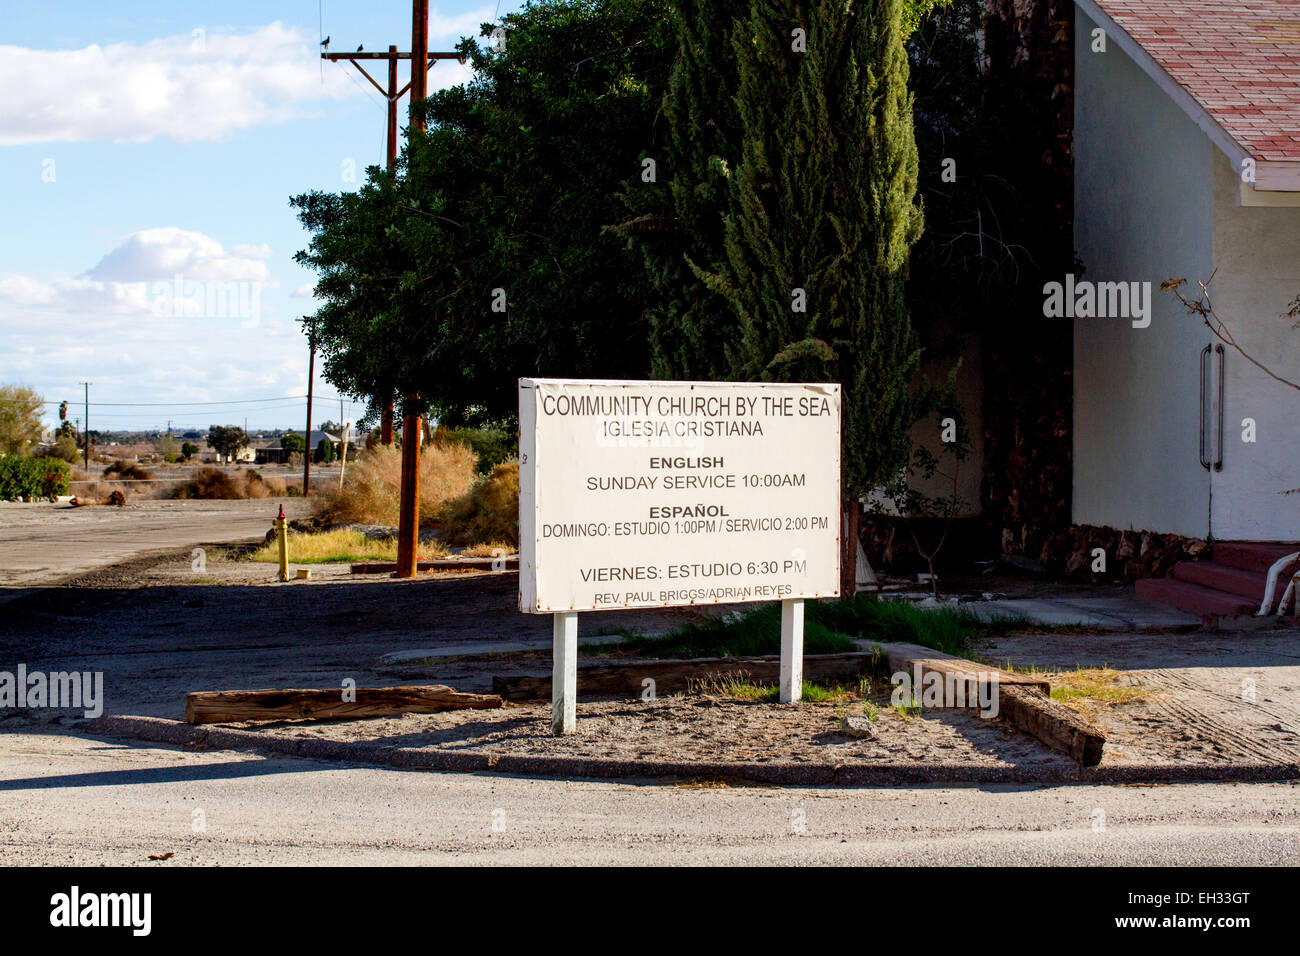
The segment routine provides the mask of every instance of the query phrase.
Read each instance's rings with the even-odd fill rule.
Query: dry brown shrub
[[[255,469],[229,471],[210,467],[200,468],[189,480],[177,484],[170,493],[170,497],[180,499],[224,500],[243,499],[257,499],[287,495],[287,487],[283,479],[276,477],[265,477]]]
[[[244,497],[241,485],[226,472],[215,468],[202,468],[191,479],[176,486],[171,495],[174,499],[230,500]]]
[[[514,548],[518,545],[519,467],[518,462],[507,462],[494,467],[491,473],[472,488],[467,494],[448,502],[441,512],[441,536],[444,543],[453,546],[469,546],[490,542],[505,543]]]
[[[326,523],[350,523],[394,526],[398,524],[401,475],[401,454],[397,446],[381,446],[363,451],[347,468],[344,486],[341,490],[333,482],[322,488],[317,499],[317,516]],[[420,457],[420,511],[423,525],[432,523],[445,502],[464,494],[473,486],[477,458],[473,451],[462,445],[443,445],[429,444],[422,449]]]
[[[106,480],[133,481],[151,481],[155,475],[133,463],[118,459],[104,469],[103,476]]]

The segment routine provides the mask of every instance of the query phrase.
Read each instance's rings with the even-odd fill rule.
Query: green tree
[[[744,158],[744,141],[755,133],[753,123],[743,127],[736,100],[741,82],[734,31],[737,15],[745,8],[716,0],[673,0],[670,13],[679,49],[662,100],[665,122],[653,150],[662,157],[665,189],[627,189],[622,195],[628,218],[619,228],[639,249],[654,289],[647,308],[653,372],[658,378],[747,378],[739,344],[742,333],[723,275],[728,256],[724,223],[733,212],[735,175]],[[760,3],[753,12],[773,32],[768,52],[781,44],[792,55],[793,29],[802,29],[807,42],[811,13],[826,17],[827,3]],[[774,77],[762,102],[751,106],[750,112],[768,110],[769,127],[782,136],[785,122],[801,123],[801,111],[818,103],[782,108],[795,94]],[[948,6],[954,0],[903,0],[900,13],[902,34],[909,36],[932,11]],[[879,14],[857,3],[838,13],[873,19]],[[749,56],[752,36],[742,39],[742,53]]]
[[[44,437],[45,430],[41,422],[44,404],[43,397],[29,387],[13,384],[0,386],[0,454],[13,455],[28,454]]]
[[[44,456],[60,459],[73,465],[82,459],[75,438],[70,434],[58,434],[55,438],[53,444],[44,450]]]
[[[903,0],[872,0],[848,4],[759,0],[730,32],[730,59],[735,65],[735,163],[729,167],[726,213],[722,217],[722,256],[711,271],[693,263],[693,272],[710,291],[726,299],[736,323],[726,356],[730,378],[778,381],[837,381],[843,386],[842,486],[850,529],[844,556],[846,592],[852,594],[859,499],[894,478],[908,460],[908,433],[919,412],[916,390],[921,352],[905,299],[908,255],[922,228],[907,60],[902,31]]]
[[[244,430],[237,426],[220,426],[212,425],[208,432],[207,441],[217,454],[228,461],[233,460],[240,450],[249,445],[250,441],[248,436]]]
[[[13,455],[26,455],[45,435],[45,428],[39,421],[45,406],[44,398],[24,385],[0,385],[0,454]]]
[[[179,447],[176,441],[169,435],[163,435],[154,441],[154,448],[156,453],[166,461],[173,462],[177,459],[179,452]]]
[[[181,454],[184,460],[189,460],[198,454],[201,449],[198,445],[191,442],[184,442],[181,446]]]
[[[318,463],[327,464],[331,463],[336,459],[335,444],[328,438],[322,438],[318,444],[314,456],[314,461]]]
[[[643,159],[672,53],[672,37],[663,14],[664,0],[549,0],[503,17],[505,48],[465,40],[461,47],[476,68],[472,83],[434,93],[422,106],[429,130],[404,151],[397,179],[374,167],[357,194],[308,194],[291,200],[313,239],[297,260],[316,270],[322,306],[312,318],[327,380],[351,394],[375,396],[392,387],[398,395],[419,396],[412,411],[430,411],[450,426],[512,421],[517,409],[516,378],[526,374],[643,378],[649,368],[644,308],[650,290],[637,253],[607,227],[618,219],[617,194],[644,174]]]
[[[291,454],[305,454],[307,445],[305,436],[294,433],[287,433],[280,439],[280,445],[283,450]]]

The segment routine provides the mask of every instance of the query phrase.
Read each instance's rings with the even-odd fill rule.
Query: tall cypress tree
[[[739,154],[734,102],[735,64],[729,47],[734,14],[730,4],[716,0],[672,0],[669,10],[678,50],[668,80],[656,137],[648,143],[642,158],[655,159],[659,176],[656,184],[639,183],[622,195],[627,220],[617,228],[640,248],[655,293],[647,308],[653,374],[659,378],[722,379],[737,378],[736,321],[728,299],[709,289],[705,281],[723,258],[723,217],[728,207],[731,171]]]
[[[706,285],[728,297],[740,329],[740,373],[748,379],[838,381],[843,385],[842,482],[852,541],[856,540],[857,500],[893,477],[906,462],[917,405],[914,389],[921,353],[904,298],[908,255],[922,228],[907,60],[900,25],[903,0],[759,0],[731,34],[738,75],[736,105],[742,155],[732,176],[729,209],[724,221],[724,255],[718,271],[706,277]],[[851,586],[857,547],[846,548],[845,581]]]

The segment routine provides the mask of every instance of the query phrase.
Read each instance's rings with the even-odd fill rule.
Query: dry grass
[[[471,546],[487,542],[495,542],[508,546],[512,553],[517,546],[518,536],[519,468],[518,462],[507,462],[493,468],[490,474],[461,496],[446,503],[440,514],[442,537],[447,544],[457,546]]]
[[[289,562],[296,564],[379,561],[396,561],[396,539],[370,539],[352,529],[341,528],[319,533],[304,533],[290,532],[288,538]],[[266,562],[279,562],[278,544],[272,540],[250,555],[250,560]],[[446,556],[447,552],[431,542],[421,542],[418,547],[418,560],[430,560]]]
[[[1149,694],[1146,690],[1132,685],[1120,683],[1120,672],[1112,668],[1079,668],[1075,670],[1051,674],[1049,678],[1051,685],[1051,698],[1066,703],[1114,706],[1130,703],[1146,698]]]
[[[396,526],[398,521],[401,469],[401,454],[397,446],[378,446],[367,450],[347,469],[343,489],[329,488],[317,500],[317,516],[326,523],[351,523]],[[449,444],[431,444],[423,448],[420,457],[420,508],[422,524],[433,524],[444,503],[467,493],[473,484],[477,458],[473,451],[463,445]]]
[[[511,555],[516,553],[517,549],[515,545],[504,541],[485,542],[464,548],[463,555],[467,557],[486,558]]]

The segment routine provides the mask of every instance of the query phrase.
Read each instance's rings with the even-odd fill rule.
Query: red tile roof
[[[1158,65],[1191,94],[1237,144],[1259,161],[1300,161],[1300,2],[1296,0],[1093,0],[1099,7],[1152,56]]]

